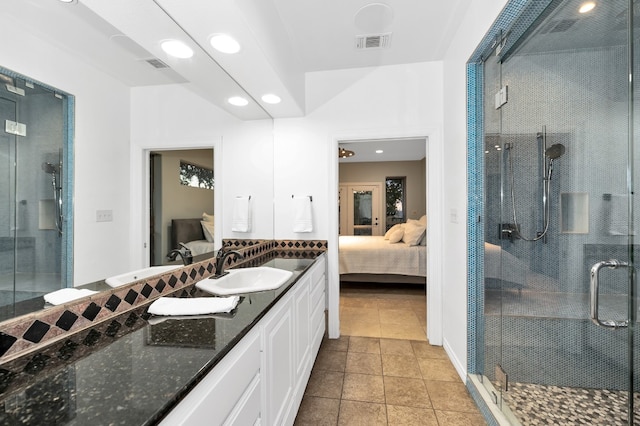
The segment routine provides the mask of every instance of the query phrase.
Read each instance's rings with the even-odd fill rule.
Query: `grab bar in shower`
[[[603,267],[607,267],[611,269],[617,269],[621,267],[631,267],[629,263],[614,259],[603,261],[597,263],[592,266],[590,273],[590,314],[592,322],[597,325],[607,328],[611,328],[615,329],[628,327],[629,323],[628,319],[623,321],[609,320],[601,320],[598,315],[599,301],[599,275],[600,271]]]

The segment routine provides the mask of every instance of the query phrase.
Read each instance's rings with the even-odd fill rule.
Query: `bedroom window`
[[[200,188],[213,189],[214,187],[214,175],[213,170],[182,161],[180,163],[180,182],[182,185]]]
[[[394,224],[405,222],[405,197],[406,177],[387,177],[385,182],[386,216],[386,230],[390,229]]]

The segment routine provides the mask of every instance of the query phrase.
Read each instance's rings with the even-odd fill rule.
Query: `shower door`
[[[638,204],[634,191],[638,158],[634,128],[638,127],[630,78],[631,40],[627,31],[627,1],[600,2],[591,15],[579,13],[577,2],[554,2],[513,47],[489,58],[484,62],[485,192],[485,308],[484,375],[491,381],[496,404],[509,409],[519,421],[564,424],[633,424],[634,397],[638,375],[636,323],[636,235],[639,228],[633,216]]]
[[[3,83],[0,87],[0,196],[0,309],[0,320],[41,309],[44,305],[41,295],[67,286],[68,272],[65,267],[65,249],[70,237],[64,226],[63,210],[68,201],[63,204],[64,168],[65,112],[64,97],[44,87],[0,70]]]

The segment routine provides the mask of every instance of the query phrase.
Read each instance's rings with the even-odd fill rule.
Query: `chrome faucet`
[[[184,243],[179,243],[182,249],[175,249],[171,251],[167,254],[167,258],[170,262],[176,260],[177,256],[180,256],[183,262],[183,265],[187,266],[193,262],[193,257],[192,253],[188,247]]]
[[[229,256],[234,255],[236,260],[244,258],[243,254],[237,251],[233,250],[226,251],[224,246],[217,252],[216,259],[216,263],[215,272],[212,278],[219,278],[229,273],[224,271],[225,261]]]

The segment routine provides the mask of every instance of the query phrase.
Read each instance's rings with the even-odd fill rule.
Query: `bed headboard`
[[[202,218],[196,218],[192,219],[172,219],[171,224],[171,242],[172,248],[179,248],[179,242],[185,243],[197,240],[205,240],[205,238],[201,223]]]

